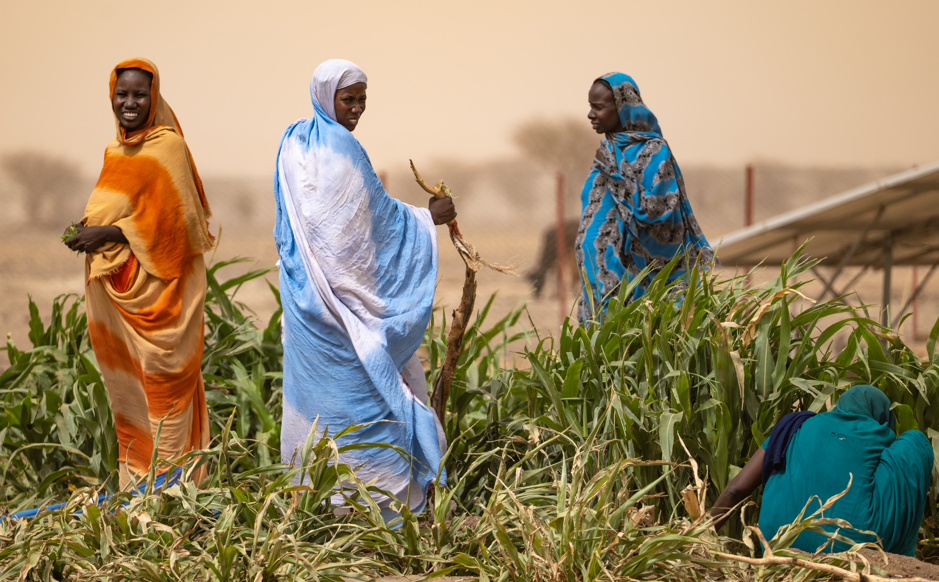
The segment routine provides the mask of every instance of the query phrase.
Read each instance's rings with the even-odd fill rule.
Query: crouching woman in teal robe
[[[821,526],[826,532],[839,534],[856,542],[877,542],[888,552],[915,557],[917,538],[922,520],[934,462],[933,450],[926,436],[918,430],[909,430],[896,437],[894,416],[890,409],[891,402],[882,391],[868,384],[851,387],[841,396],[833,410],[816,415],[806,412],[793,413],[780,420],[764,443],[722,493],[711,512],[717,528],[731,515],[728,511],[746,498],[762,483],[763,492],[758,525],[766,540],[774,537],[780,528],[794,522],[809,502],[804,518],[818,510],[825,501],[850,487],[849,491],[824,512],[824,517],[842,519],[850,523],[854,530],[831,525]],[[849,545],[812,531],[802,531],[791,546],[807,552],[840,552],[849,550]],[[860,531],[874,532],[876,537]]]

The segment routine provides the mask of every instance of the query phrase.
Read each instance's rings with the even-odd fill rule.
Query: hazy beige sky
[[[939,159],[939,40],[939,1],[711,1],[607,2],[500,1],[316,2],[163,0],[145,5],[109,0],[3,2],[0,8],[0,153],[26,147],[47,149],[80,162],[86,173],[96,174],[114,126],[107,97],[108,71],[121,59],[139,55],[153,60],[161,69],[163,94],[180,119],[202,174],[270,175],[280,134],[290,122],[312,114],[307,84],[316,65],[327,58],[346,58],[359,64],[369,76],[369,107],[357,134],[378,169],[406,169],[407,159],[453,158],[474,161],[514,153],[510,138],[514,125],[531,117],[586,115],[586,93],[593,78],[615,69],[633,75],[681,163],[741,164],[757,157],[801,164],[910,165]]]

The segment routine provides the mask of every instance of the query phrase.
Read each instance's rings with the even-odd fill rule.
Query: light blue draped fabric
[[[628,75],[612,72],[597,80],[611,87],[622,125],[627,131],[609,135],[602,143],[582,191],[582,214],[575,250],[584,288],[579,301],[579,320],[584,321],[603,311],[609,298],[617,293],[621,284],[629,284],[644,267],[653,265],[651,275],[638,283],[630,301],[642,296],[649,281],[678,254],[686,254],[670,274],[669,281],[679,279],[698,259],[707,264],[713,261],[713,252],[694,216],[686,194],[682,174],[654,115],[643,103],[636,84]]]
[[[284,416],[281,440],[283,462],[295,462],[316,418],[318,432],[332,435],[354,423],[372,423],[338,440],[340,445],[354,442],[387,443],[400,447],[410,458],[388,448],[361,448],[343,454],[340,461],[360,468],[357,476],[389,492],[416,512],[423,510],[427,488],[436,476],[447,443],[435,414],[426,404],[426,383],[416,355],[431,314],[437,275],[437,233],[428,209],[417,208],[391,198],[383,188],[363,148],[350,132],[330,118],[314,97],[314,117],[291,124],[281,136],[275,180],[276,218],[274,233],[280,259],[280,289],[283,308],[284,380]],[[389,497],[374,496],[387,519],[395,517]],[[333,504],[342,504],[341,495],[333,495]]]

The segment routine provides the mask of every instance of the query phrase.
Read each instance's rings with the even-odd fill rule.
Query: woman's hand
[[[428,204],[434,224],[439,225],[446,224],[455,219],[457,215],[453,201],[450,197],[441,198],[431,197]]]
[[[67,239],[64,244],[74,251],[90,253],[105,244],[113,242],[126,244],[128,241],[119,227],[113,226],[85,226],[80,224],[76,226],[77,234]]]

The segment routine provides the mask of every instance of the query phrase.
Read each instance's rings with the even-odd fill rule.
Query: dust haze
[[[479,281],[479,302],[497,292],[494,315],[528,299],[532,323],[554,330],[566,311],[557,302],[556,272],[541,246],[558,219],[557,179],[562,176],[562,219],[575,222],[580,213],[580,191],[599,141],[586,120],[586,92],[595,77],[616,69],[633,75],[682,168],[692,206],[711,244],[742,226],[745,165],[754,165],[756,222],[901,170],[939,159],[939,115],[935,106],[939,77],[933,73],[939,46],[932,29],[939,18],[939,4],[928,0],[885,3],[844,0],[755,4],[741,1],[654,3],[608,2],[580,5],[561,2],[390,3],[362,2],[354,6],[288,1],[270,4],[162,2],[159,13],[173,17],[144,34],[128,34],[126,4],[107,0],[78,3],[59,1],[4,4],[0,11],[0,96],[6,113],[0,121],[0,331],[27,345],[27,297],[31,294],[44,314],[57,294],[83,291],[83,260],[59,243],[63,228],[80,217],[115,126],[106,96],[108,73],[117,61],[138,54],[160,66],[164,95],[180,119],[215,215],[211,230],[222,235],[213,258],[252,257],[242,268],[274,266],[272,175],[279,135],[290,122],[311,115],[308,82],[319,61],[347,57],[369,74],[369,107],[357,134],[391,195],[411,204],[425,206],[428,198],[412,181],[406,160],[414,159],[427,180],[444,179],[456,194],[461,226],[483,255],[494,261],[522,260],[522,273],[543,273],[541,295],[532,297],[532,279],[483,274]],[[458,301],[463,268],[454,250],[441,243],[438,305],[452,307]],[[274,308],[274,297],[260,281],[241,290],[239,296],[263,318]],[[927,292],[920,300],[922,321],[935,321],[937,300]],[[898,301],[909,293],[909,272],[896,270]],[[879,286],[875,276],[858,282],[859,291]]]

